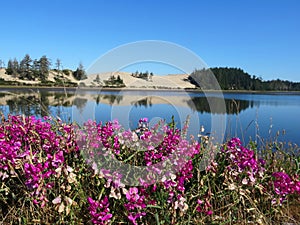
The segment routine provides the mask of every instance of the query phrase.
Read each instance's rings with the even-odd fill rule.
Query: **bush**
[[[0,78],[0,85],[18,85],[19,83],[15,81],[7,81],[2,78]]]
[[[122,223],[133,224],[258,224],[274,224],[299,221],[299,196],[300,192],[299,169],[299,156],[287,156],[283,158],[275,154],[265,154],[263,159],[256,154],[254,145],[250,148],[245,148],[237,137],[221,146],[220,151],[206,158],[208,165],[202,168],[204,150],[219,148],[206,142],[200,143],[193,139],[185,139],[187,126],[182,130],[177,129],[173,123],[167,124],[161,122],[150,128],[146,117],[140,120],[137,129],[133,131],[125,130],[115,121],[98,124],[94,121],[88,121],[81,127],[47,117],[40,119],[33,117],[15,116],[9,115],[6,119],[3,115],[0,125],[0,178],[1,182],[0,197],[0,221],[4,224],[54,223],[59,224],[118,224]],[[121,161],[134,168],[144,166],[146,176],[138,178],[139,172],[135,173],[122,169]],[[282,163],[288,158],[289,170],[283,170]]]
[[[73,72],[67,69],[63,69],[62,72],[66,75],[68,76]]]

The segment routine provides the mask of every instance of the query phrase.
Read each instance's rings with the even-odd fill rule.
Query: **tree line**
[[[123,81],[120,76],[119,74],[116,78],[113,74],[112,76],[110,76],[108,80],[104,80],[105,86],[106,87],[125,87],[125,85]],[[96,78],[97,80],[97,77]]]
[[[52,64],[50,59],[45,55],[38,59],[32,59],[29,54],[26,54],[23,59],[19,61],[15,58],[8,61],[6,69],[6,74],[11,75],[17,78],[24,80],[39,80],[43,82],[47,81]],[[76,70],[71,72],[75,79],[81,80],[86,78],[86,74],[83,65],[80,63]],[[69,75],[71,70],[62,69],[62,64],[60,59],[57,59],[54,66],[53,70],[57,73],[59,79],[60,75],[62,78],[62,73]],[[1,67],[4,65],[3,61],[1,61]]]
[[[257,91],[255,90],[264,91],[300,91],[300,82],[295,82],[284,80],[277,79],[275,80],[269,80],[265,81],[260,77],[253,75],[252,76],[246,72],[239,68],[215,67],[215,68],[195,70],[196,71],[192,72],[188,78],[190,82],[194,84],[199,87],[199,84],[201,84],[201,88],[208,89],[213,89],[216,87],[213,87],[215,83],[213,79],[215,77],[222,90],[250,90]]]
[[[300,82],[295,82],[277,79],[264,81],[262,78],[255,75],[251,75],[240,68],[216,67],[208,69],[197,69],[188,76],[188,81],[199,87],[200,83],[202,89],[215,89],[214,84],[217,83],[213,79],[215,77],[222,90],[236,90],[281,91],[300,91]],[[42,82],[47,82],[47,81],[52,64],[50,59],[45,55],[38,59],[32,59],[29,54],[26,54],[23,59],[19,61],[16,58],[8,60],[7,67],[5,67],[4,61],[0,60],[0,68],[6,68],[6,74],[11,75],[22,80],[39,80]],[[55,82],[60,82],[64,74],[68,76],[72,74],[75,79],[82,80],[87,78],[83,65],[80,63],[76,70],[74,71],[67,69],[62,69],[62,64],[60,59],[57,59],[52,69],[56,72]],[[130,75],[134,77],[152,81],[153,73],[145,72],[144,73],[136,71]],[[119,85],[124,85],[120,79],[114,77],[108,81],[106,85],[118,84]]]
[[[142,72],[136,71],[136,72],[131,74],[131,76],[135,77],[136,78],[140,78],[148,81],[152,81],[152,78],[154,74],[151,72],[149,73],[148,71],[144,72]]]

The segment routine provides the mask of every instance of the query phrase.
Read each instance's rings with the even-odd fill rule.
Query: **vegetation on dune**
[[[136,72],[131,74],[131,76],[136,77],[134,78],[139,78],[143,79],[147,81],[152,81],[152,78],[154,74],[151,72],[149,73],[148,71],[144,72],[140,72],[136,71]]]
[[[201,86],[201,88],[206,90],[211,89],[217,89],[212,85],[216,83],[215,80],[211,80],[215,77],[222,90],[240,90],[263,91],[300,91],[300,82],[295,82],[277,79],[264,81],[262,77],[254,75],[251,75],[239,68],[215,67],[216,68],[204,69],[197,69],[189,75],[189,77],[185,81],[194,84],[196,88]],[[81,62],[75,71],[68,69],[63,69],[62,63],[60,59],[57,59],[51,70],[51,60],[45,56],[43,56],[39,59],[31,59],[30,55],[26,54],[22,60],[18,61],[17,59],[9,60],[6,67],[4,66],[4,62],[0,59],[0,68],[4,68],[6,69],[6,74],[10,75],[21,80],[28,81],[40,81],[40,86],[76,86],[77,84],[71,82],[68,78],[71,75],[78,81],[86,79],[87,75]],[[110,87],[125,87],[125,84],[121,78],[112,76],[107,80],[101,81],[99,75],[93,80],[97,86]],[[137,71],[131,74],[132,77],[139,78],[148,81],[150,86],[150,82],[152,82],[154,74],[151,72],[141,72]],[[0,85],[28,85],[18,82],[13,83],[10,81],[0,80]],[[48,80],[50,70],[56,73],[55,82],[52,82]]]
[[[123,81],[120,76],[119,74],[116,78],[113,74],[112,76],[110,76],[108,80],[104,80],[104,85],[105,83],[104,87],[125,87],[125,85]],[[96,83],[98,80],[96,76],[96,78]]]
[[[19,62],[15,59],[13,60],[9,60],[7,66],[6,73],[15,77],[17,77],[24,80],[34,80],[38,79],[42,81],[46,81],[48,77],[51,64],[50,60],[45,56],[42,56],[38,61],[37,59],[33,60],[31,58],[27,53],[24,58]]]
[[[274,142],[259,152],[254,142],[247,147],[243,146],[238,138],[233,138],[229,141],[218,146],[213,145],[205,139],[197,141],[193,137],[186,138],[187,125],[181,130],[177,129],[174,123],[166,124],[162,121],[150,128],[146,117],[140,120],[136,130],[132,131],[123,129],[117,121],[98,124],[94,121],[88,121],[81,127],[48,117],[40,118],[10,115],[1,119],[0,130],[0,218],[1,224],[124,224],[276,224],[286,222],[295,223],[300,220],[299,215],[300,192],[299,167],[300,157],[294,152],[287,152]],[[147,176],[138,178],[137,174],[119,170],[116,166],[121,160],[128,165],[147,167]],[[128,185],[128,181],[138,182],[138,186]],[[171,157],[171,164],[166,162]],[[215,153],[207,154],[207,150]],[[207,164],[202,164],[204,159]]]
[[[15,81],[16,82],[10,81],[6,81],[2,80],[0,84],[7,85],[31,85],[33,84],[28,84],[24,81],[36,81],[39,83],[34,83],[34,85],[41,86],[77,86],[77,83],[74,83],[69,79],[62,75],[68,76],[72,75],[76,80],[81,80],[86,78],[86,74],[82,64],[80,63],[77,69],[74,71],[67,69],[62,69],[62,64],[60,59],[57,59],[55,63],[55,68],[51,69],[51,64],[52,66],[51,60],[44,55],[39,59],[31,59],[30,55],[26,54],[23,59],[19,61],[15,58],[14,60],[9,60],[7,64],[6,70],[6,74],[25,82],[24,83]],[[49,80],[49,76],[50,72],[55,74],[54,78],[55,82]]]

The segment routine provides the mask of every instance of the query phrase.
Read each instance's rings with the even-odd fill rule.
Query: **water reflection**
[[[129,115],[129,119],[133,123],[141,117],[159,117],[167,119],[173,115],[183,112],[195,112],[199,117],[200,123],[205,126],[206,130],[210,130],[210,123],[212,114],[226,114],[227,118],[227,135],[232,136],[245,137],[245,142],[251,137],[256,140],[261,137],[268,137],[280,130],[285,130],[287,135],[285,140],[300,144],[300,132],[299,134],[300,120],[299,114],[300,108],[300,95],[282,95],[235,93],[224,93],[226,112],[219,110],[212,112],[208,103],[218,106],[223,100],[210,93],[207,98],[204,94],[199,93],[144,91],[102,91],[101,93],[94,91],[84,91],[77,93],[74,91],[54,90],[8,90],[1,89],[0,92],[0,109],[5,115],[10,114],[19,114],[41,116],[51,115],[52,116],[57,116],[67,121],[72,121],[72,114],[74,107],[80,112],[87,113],[92,113],[94,107],[95,119],[104,121],[111,120],[110,116],[118,111],[121,117],[126,117],[126,111]],[[193,124],[192,125],[199,126],[199,124]],[[199,131],[199,127],[194,128]]]
[[[0,92],[0,106],[7,106],[10,113],[17,114],[44,116],[50,114],[50,107],[67,107],[76,106],[80,111],[86,106],[88,101],[91,101],[97,104],[116,105],[130,105],[136,107],[142,107],[150,108],[154,105],[170,104],[176,106],[188,107],[192,110],[200,113],[235,114],[235,115],[240,113],[248,108],[254,108],[254,101],[245,99],[235,99],[225,98],[226,112],[221,111],[211,112],[208,102],[215,105],[219,105],[223,100],[217,97],[206,97],[202,94],[196,95],[165,95],[160,96],[156,95],[152,96],[144,96],[131,94],[127,95],[122,95],[118,92],[104,92],[98,93],[92,92],[88,92],[75,95],[75,92],[51,91],[37,91],[33,92],[7,91],[5,92]],[[257,107],[257,101],[255,105]]]
[[[191,109],[201,113],[224,113],[223,110],[216,112],[212,112],[208,103],[209,102],[212,104],[220,105],[222,102],[224,100],[216,97],[207,97],[209,98],[203,97],[192,97],[187,103]],[[245,110],[250,107],[252,108],[253,106],[253,101],[242,100],[236,99],[224,99],[225,101],[226,110],[226,114],[239,114],[240,112]]]
[[[100,100],[104,100],[104,102],[108,101],[108,104],[113,105],[113,104],[117,104],[118,105],[122,101],[123,97],[122,95],[112,94],[104,94],[100,95],[97,95],[97,98],[96,103],[98,104],[103,101]]]

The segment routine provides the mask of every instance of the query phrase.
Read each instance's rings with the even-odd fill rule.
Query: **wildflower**
[[[110,197],[117,199],[121,199],[121,195],[120,190],[113,187],[111,187],[111,191],[109,197]]]
[[[181,212],[183,212],[187,211],[188,207],[188,206],[185,201],[187,200],[182,196],[180,195],[177,196],[178,200],[174,202],[176,203],[175,204],[174,209],[175,209],[179,208]]]
[[[283,197],[289,194],[292,194],[296,189],[297,191],[297,186],[292,180],[289,175],[284,172],[276,172],[271,175],[276,179],[273,181],[274,189],[275,193]]]
[[[134,187],[131,187],[126,193],[126,198],[128,202],[124,204],[124,207],[129,211],[128,218],[133,224],[137,224],[136,221],[136,219],[141,218],[141,217],[146,215],[146,213],[144,212],[140,212],[140,210],[146,208],[145,198],[145,194],[143,190],[144,189],[141,189],[141,193],[138,192],[140,192],[138,188]],[[138,210],[138,212],[133,212],[136,210]]]
[[[145,200],[145,196],[141,196],[140,197],[138,188],[134,187],[131,187],[126,194],[126,198],[128,201],[129,202],[123,205],[127,208],[127,210],[141,209],[146,207]]]
[[[134,213],[130,212],[132,213],[129,213],[128,218],[134,225],[138,225],[139,224],[135,221],[139,218],[143,218],[141,217],[146,215],[146,213],[144,212]]]
[[[244,185],[254,185],[257,179],[263,177],[264,171],[265,171],[264,164],[265,166],[265,161],[261,159],[257,160],[253,150],[242,147],[240,139],[236,138],[232,138],[226,145],[227,146],[221,150],[228,158],[230,165],[227,166],[227,170],[231,176],[236,177],[234,178],[238,180]]]
[[[61,202],[60,207],[59,205],[58,212],[60,213],[64,212],[65,208],[64,202]]]
[[[108,198],[106,195],[101,201],[95,201],[90,197],[89,196],[87,200],[90,206],[89,207],[90,214],[92,218],[91,221],[94,224],[98,224],[102,225],[109,224],[112,217],[112,215],[110,212]]]
[[[199,199],[197,199],[197,205],[196,209],[198,212],[205,213],[207,215],[212,215],[213,213],[214,212],[210,209],[211,207],[211,205],[207,199],[204,200],[206,201],[203,201]]]
[[[59,195],[59,196],[52,200],[53,205],[54,204],[58,204],[61,203],[61,195]]]

